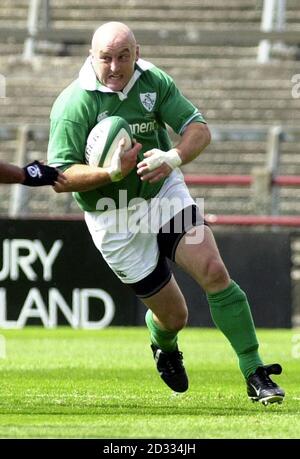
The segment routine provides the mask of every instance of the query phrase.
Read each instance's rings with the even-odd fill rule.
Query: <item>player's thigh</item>
[[[188,312],[185,300],[183,295],[173,275],[172,274],[170,281],[157,293],[149,297],[141,299],[144,303],[159,319],[163,323],[171,328],[177,328],[176,325],[180,323],[180,329],[187,319]]]
[[[229,280],[229,275],[220,254],[211,229],[206,225],[204,225],[195,227],[188,231],[186,235],[182,237],[177,247],[175,255],[175,262],[194,278],[205,290],[210,287],[214,290],[214,284],[216,284],[216,290],[227,287]]]

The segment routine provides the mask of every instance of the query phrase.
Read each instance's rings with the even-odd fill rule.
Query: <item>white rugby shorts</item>
[[[165,181],[155,198],[132,205],[125,208],[100,212],[85,212],[85,220],[95,245],[107,263],[120,280],[124,283],[135,283],[145,278],[155,269],[159,256],[159,250],[157,240],[157,234],[160,228],[179,212],[195,203],[184,181],[183,175],[179,169],[175,169]]]

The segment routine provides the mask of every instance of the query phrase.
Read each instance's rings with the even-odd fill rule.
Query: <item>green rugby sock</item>
[[[259,345],[257,339],[254,325],[250,309],[246,295],[234,281],[231,281],[231,284],[225,289],[219,292],[207,294],[207,297],[211,312],[212,318],[216,326],[220,329],[230,342],[238,357],[240,369],[246,379],[254,373],[258,366],[264,365],[259,355],[258,350]]]
[[[150,332],[151,342],[165,352],[171,352],[175,350],[177,343],[177,332],[167,331],[169,330],[163,330],[154,322],[152,310],[148,309],[145,318],[146,323],[148,328]]]

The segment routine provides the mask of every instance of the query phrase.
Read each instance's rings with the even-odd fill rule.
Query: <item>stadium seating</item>
[[[228,30],[228,37],[245,26],[249,30],[258,31],[260,26],[262,1],[247,0],[209,1],[178,1],[154,0],[148,4],[140,0],[105,0],[101,1],[89,0],[83,3],[78,0],[51,0],[50,5],[51,28],[63,34],[72,30],[72,35],[51,44],[44,41],[37,42],[37,55],[29,62],[22,60],[23,41],[17,38],[12,31],[26,28],[28,1],[20,0],[13,2],[5,0],[0,5],[0,26],[11,27],[12,33],[4,37],[0,34],[0,56],[1,72],[6,78],[6,98],[0,100],[0,126],[19,125],[26,123],[43,124],[47,130],[50,108],[59,91],[76,77],[84,57],[88,54],[88,39],[83,33],[90,33],[99,23],[120,18],[133,27],[142,46],[143,57],[150,60],[170,73],[186,95],[201,109],[211,126],[226,126],[247,125],[252,126],[299,125],[299,100],[291,97],[292,84],[291,77],[298,72],[297,47],[290,47],[280,52],[281,47],[274,48],[271,62],[262,66],[256,63],[257,46],[241,44],[204,44],[199,40],[198,31]],[[243,138],[218,139],[217,130],[214,140],[203,155],[192,164],[186,165],[183,169],[185,173],[250,174],[254,166],[263,166],[266,161],[266,135]],[[190,187],[194,196],[204,196],[208,213],[253,213],[253,203],[249,198],[249,188],[224,186],[202,187]],[[76,212],[77,208],[67,197],[53,196],[52,190],[44,190],[37,195],[29,192],[26,211],[34,213],[65,213],[67,209]],[[298,138],[286,138],[283,143],[279,170],[281,174],[299,174]],[[294,189],[281,189],[280,212],[288,214],[299,213],[299,191]],[[28,160],[34,157],[45,158],[46,141],[33,136],[28,143]],[[15,160],[16,137],[6,139],[2,135],[0,146],[1,158]],[[288,4],[287,21],[288,27],[297,30],[300,13],[295,0],[290,0]],[[8,199],[1,204],[0,212],[7,213]]]

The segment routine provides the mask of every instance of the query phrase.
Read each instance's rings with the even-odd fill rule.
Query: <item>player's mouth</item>
[[[124,75],[122,74],[112,74],[108,76],[107,83],[111,90],[118,91],[122,90],[124,86]]]
[[[120,80],[124,77],[123,76],[118,74],[119,75],[109,75],[109,79],[116,81]]]

